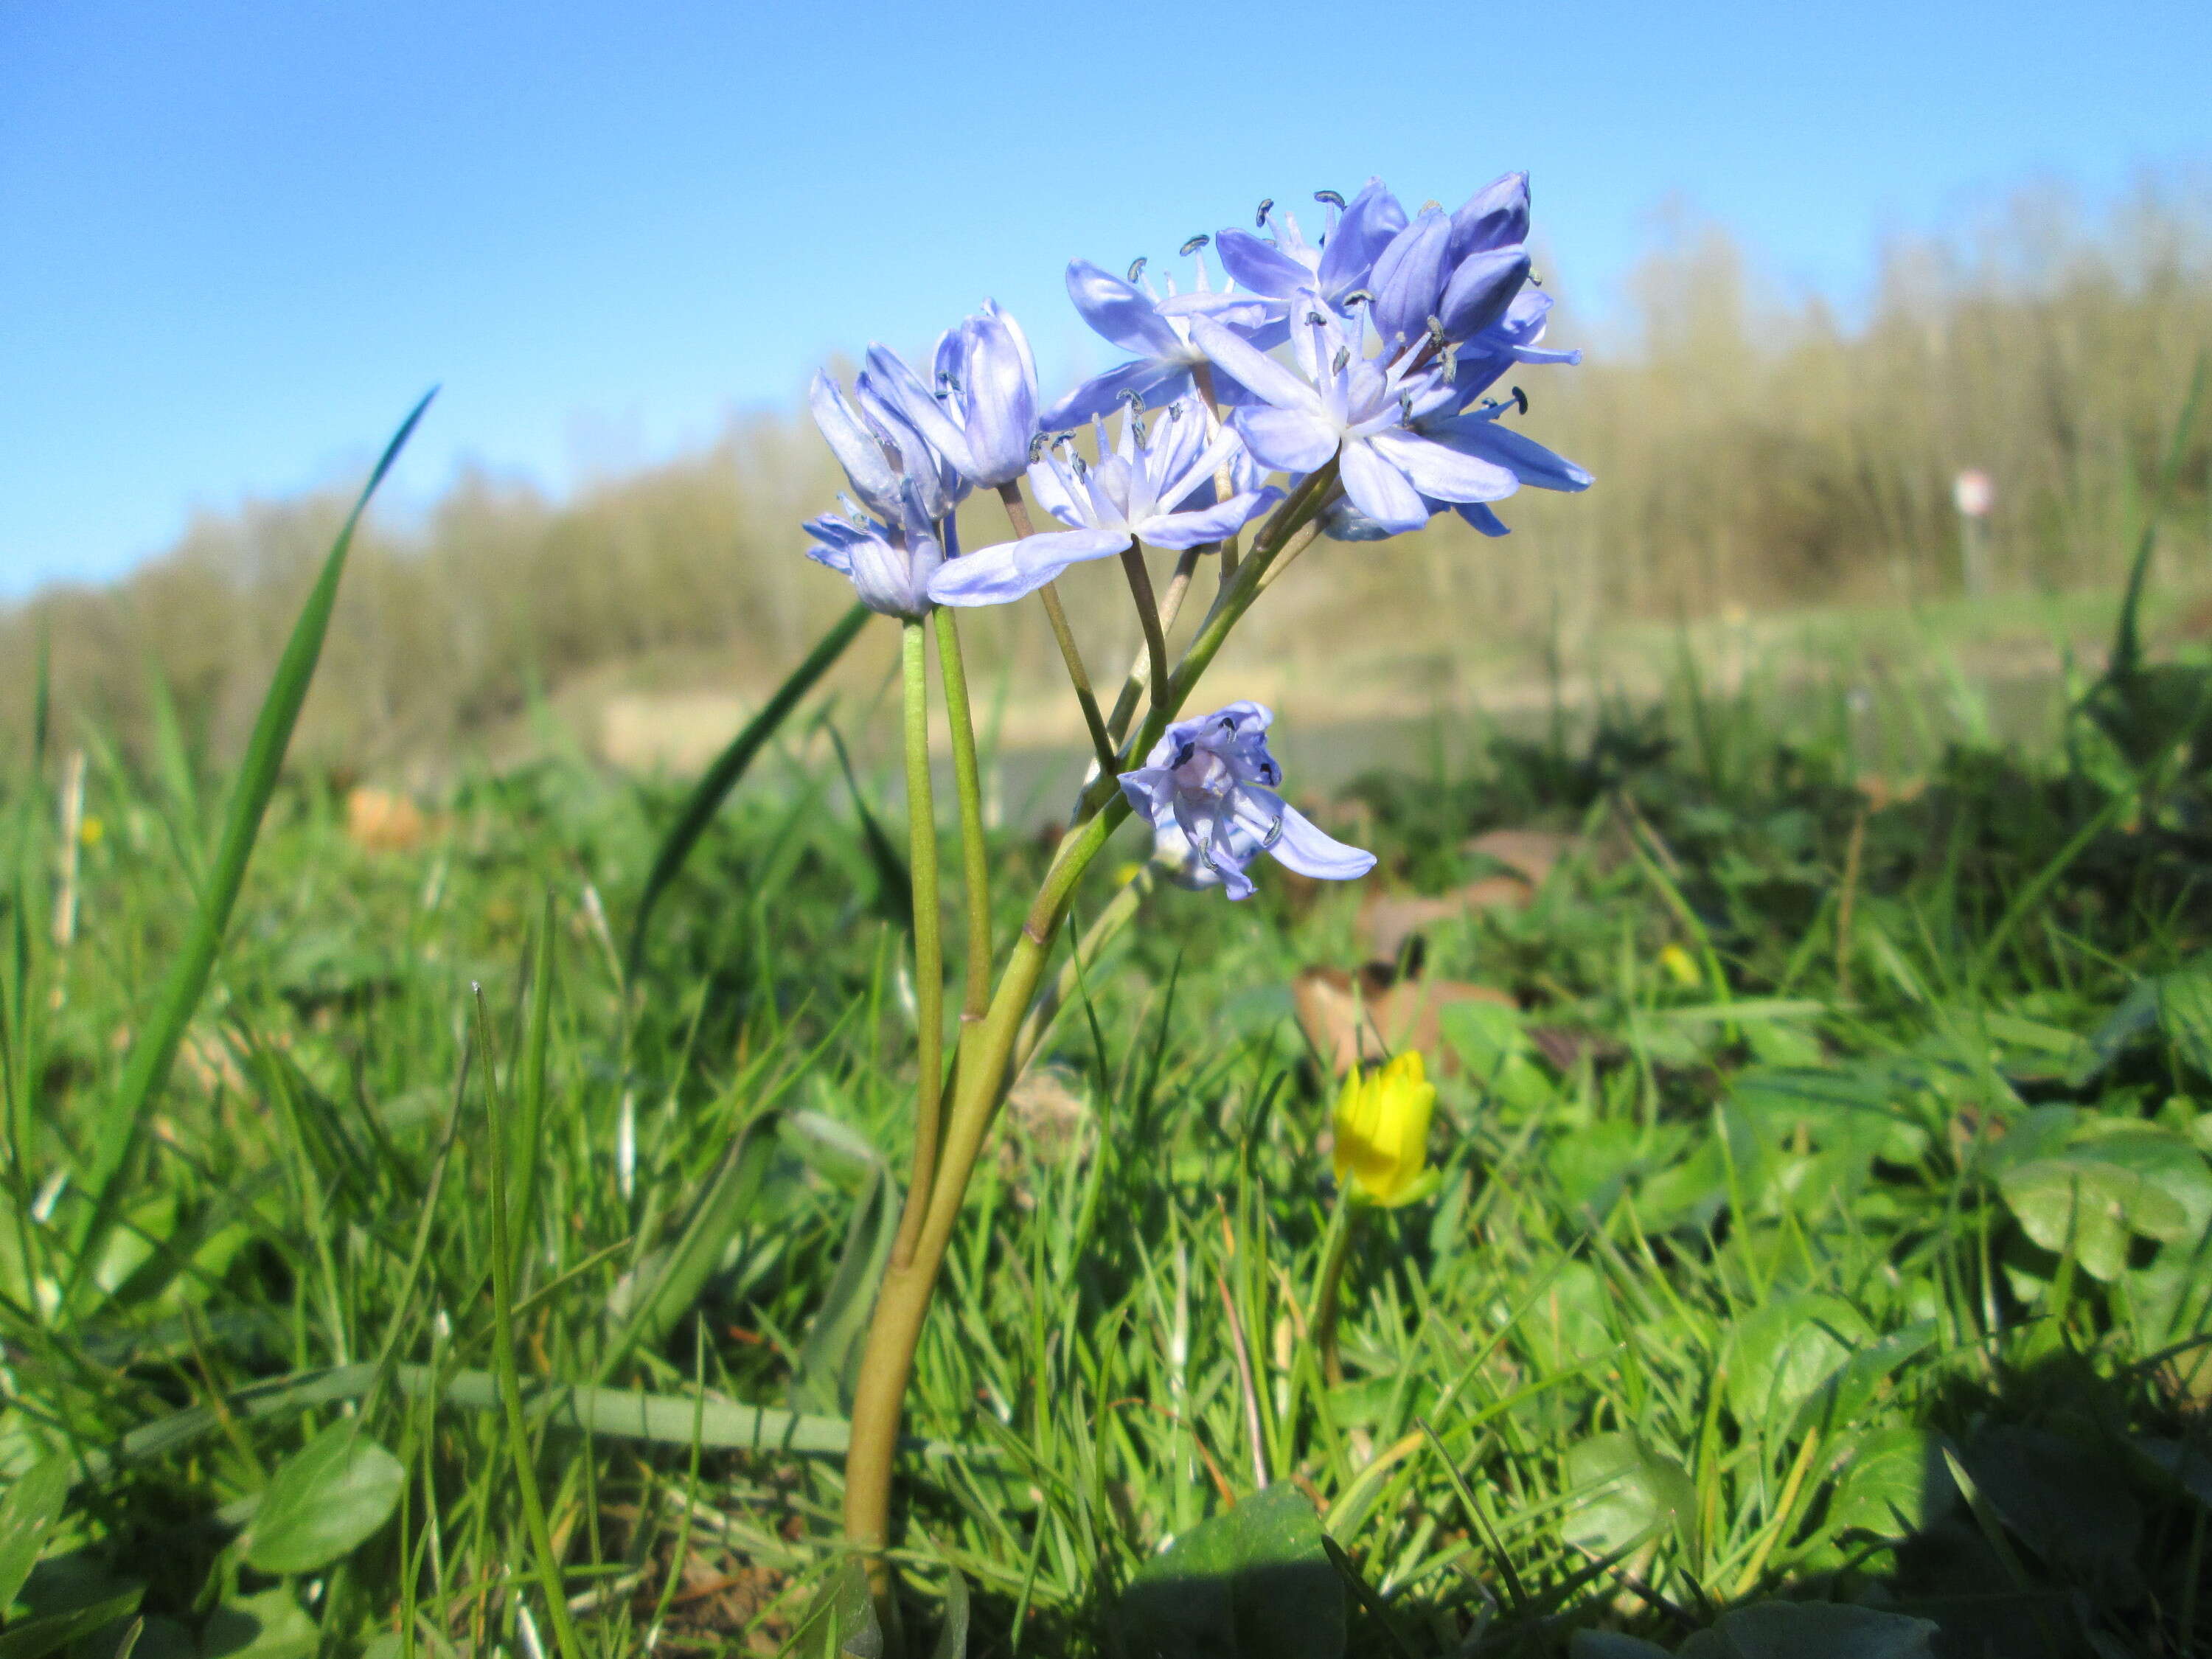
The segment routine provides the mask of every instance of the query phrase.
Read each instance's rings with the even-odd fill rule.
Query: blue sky
[[[914,346],[990,295],[1025,319],[1049,382],[1111,358],[1073,319],[1059,281],[1067,258],[1166,262],[1183,237],[1244,219],[1261,195],[1294,201],[1381,173],[1406,198],[1452,201],[1508,167],[1529,168],[1555,284],[1601,306],[1651,236],[1655,207],[1674,194],[1736,231],[1784,283],[1850,299],[1884,231],[1933,228],[1962,203],[2040,171],[2108,193],[2137,165],[2212,155],[2203,75],[2212,57],[2212,8],[2197,0],[2075,7],[2012,3],[1332,4],[732,4],[191,0],[0,1],[0,593],[118,571],[167,545],[194,509],[328,483],[363,465],[422,387],[446,386],[398,482],[402,500],[427,501],[468,460],[556,487],[708,437],[732,408],[791,404],[817,361],[876,337]]]

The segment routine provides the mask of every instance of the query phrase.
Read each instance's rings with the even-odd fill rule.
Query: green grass
[[[970,1654],[1136,1654],[1145,1562],[1271,1483],[1317,1504],[1345,1566],[1278,1589],[1342,1601],[1358,1656],[1565,1652],[1575,1631],[1628,1632],[1672,1649],[1733,1608],[1772,1600],[1856,1602],[1936,1620],[1954,1653],[2204,1652],[2211,1284],[2212,973],[2203,971],[2212,793],[2186,747],[2114,724],[2075,718],[2029,752],[1954,746],[1902,797],[1873,808],[1857,783],[1899,745],[1843,716],[1776,729],[1753,681],[1552,739],[1505,741],[1449,774],[1370,775],[1355,787],[1382,886],[1438,891],[1486,870],[1462,843],[1486,827],[1544,826],[1579,838],[1532,906],[1431,928],[1424,971],[1506,989],[1517,1006],[1448,1018],[1437,1048],[1439,1196],[1364,1227],[1346,1275],[1342,1386],[1328,1388],[1304,1331],[1329,1208],[1327,1080],[1291,1016],[1288,981],[1304,965],[1356,966],[1355,893],[1269,880],[1247,905],[1164,889],[1083,979],[986,1158],[921,1348],[901,1483],[909,1644],[923,1650],[960,1575]],[[112,1653],[136,1615],[136,1655],[556,1651],[541,1575],[559,1572],[583,1654],[774,1650],[836,1577],[841,1401],[903,1152],[915,1042],[898,886],[837,775],[771,745],[667,889],[631,990],[621,955],[677,796],[558,759],[458,784],[416,848],[372,854],[348,838],[342,799],[310,778],[276,790],[213,979],[129,1149],[110,1137],[221,855],[222,785],[178,747],[142,768],[93,741],[77,851],[60,847],[61,765],[10,783],[3,1010],[10,1154],[0,1206],[2,1570],[20,1521],[34,1556],[0,1651]],[[1723,1652],[1876,1652],[1832,1622],[1821,1646],[1775,1647],[1740,1620]],[[58,870],[74,859],[74,933],[57,932]],[[997,856],[1041,869],[1035,836],[1010,827]],[[1326,1619],[1273,1650],[1323,1653]],[[1078,920],[1112,895],[1105,859]]]

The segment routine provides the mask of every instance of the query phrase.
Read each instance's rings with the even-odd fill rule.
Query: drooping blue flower
[[[1262,851],[1296,872],[1318,879],[1352,880],[1368,873],[1376,861],[1371,854],[1334,841],[1286,803],[1277,792],[1283,777],[1265,739],[1273,714],[1255,702],[1239,701],[1204,717],[1171,724],[1150,754],[1145,767],[1119,775],[1123,793],[1155,830],[1157,857],[1175,868],[1175,878],[1189,886],[1222,885],[1231,900],[1242,900],[1255,890],[1245,869]]]
[[[1433,396],[1441,381],[1440,368],[1370,361],[1358,338],[1309,297],[1303,317],[1293,318],[1292,341],[1303,375],[1202,318],[1193,319],[1193,339],[1260,401],[1233,410],[1230,421],[1261,465],[1298,474],[1310,473],[1336,456],[1344,491],[1358,511],[1390,533],[1419,528],[1428,520],[1430,498],[1455,502],[1485,501],[1510,493],[1515,482],[1501,470],[1407,428],[1413,407]]]
[[[933,359],[934,386],[926,386],[902,358],[880,344],[871,344],[866,359],[866,377],[876,392],[973,486],[994,489],[1020,477],[1028,465],[1030,442],[1039,429],[1036,374],[1029,345],[1017,322],[991,301],[980,312],[940,337]]]
[[[812,538],[805,550],[809,557],[845,575],[851,580],[861,602],[874,611],[910,618],[920,617],[932,610],[927,591],[931,577],[945,562],[945,550],[935,523],[924,508],[914,483],[908,480],[901,488],[901,509],[892,523],[880,521],[856,510],[850,520],[827,515],[807,521],[804,526]]]
[[[944,519],[968,492],[968,483],[880,393],[865,370],[858,378],[850,399],[826,373],[817,373],[809,389],[809,403],[813,417],[863,506],[883,520],[897,520],[903,515],[902,492],[909,483],[916,491],[923,511],[933,520]]]
[[[1224,228],[1216,236],[1216,246],[1226,270],[1243,288],[1290,306],[1303,293],[1313,293],[1331,310],[1343,310],[1347,297],[1369,288],[1377,257],[1407,223],[1405,210],[1380,179],[1373,177],[1348,205],[1330,191],[1317,197],[1329,207],[1330,222],[1319,246],[1307,243],[1292,215],[1277,214],[1272,202],[1263,204],[1259,216],[1261,228],[1272,233],[1272,241],[1241,227]]]
[[[1066,283],[1073,303],[1096,333],[1134,355],[1135,360],[1106,370],[1063,397],[1044,412],[1042,424],[1049,431],[1068,430],[1110,413],[1133,396],[1147,410],[1172,403],[1194,389],[1193,370],[1209,361],[1190,341],[1187,313],[1168,308],[1185,299],[1265,350],[1287,337],[1278,305],[1232,291],[1212,289],[1201,256],[1197,267],[1198,284],[1187,296],[1170,291],[1166,301],[1084,259],[1069,263]],[[1225,377],[1215,377],[1214,395],[1223,404],[1241,400],[1242,390]]]
[[[1183,503],[1210,491],[1218,469],[1228,464],[1234,472],[1243,444],[1226,428],[1207,444],[1204,412],[1194,398],[1173,404],[1148,434],[1133,410],[1125,421],[1118,445],[1108,452],[1101,432],[1102,459],[1094,466],[1054,446],[1046,448],[1028,474],[1039,504],[1069,529],[1029,536],[945,562],[930,581],[930,596],[942,605],[971,606],[1006,603],[1041,588],[1076,562],[1117,555],[1134,541],[1176,551],[1223,539],[1265,511],[1282,493],[1271,487],[1240,490],[1226,501],[1187,508]]]

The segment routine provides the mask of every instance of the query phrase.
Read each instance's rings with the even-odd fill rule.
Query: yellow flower
[[[1393,1208],[1418,1200],[1434,1189],[1435,1178],[1425,1171],[1428,1133],[1436,1097],[1436,1088],[1426,1080],[1422,1055],[1410,1049],[1378,1071],[1366,1073],[1356,1069],[1347,1077],[1334,1116],[1334,1164],[1337,1178],[1361,1199]]]
[[[1688,952],[1679,945],[1670,944],[1659,952],[1658,962],[1662,969],[1685,988],[1695,988],[1700,982],[1697,966]]]
[[[98,815],[88,815],[82,821],[79,830],[79,838],[82,845],[88,848],[98,846],[105,836],[105,823]]]

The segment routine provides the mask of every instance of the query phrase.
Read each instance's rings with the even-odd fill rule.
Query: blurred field
[[[2053,189],[2029,189],[1940,240],[1890,246],[1865,317],[1848,319],[1776,292],[1721,229],[1676,223],[1635,282],[1627,322],[1601,335],[1577,316],[1573,272],[1545,273],[1563,300],[1551,342],[1588,348],[1584,367],[1529,371],[1530,431],[1594,469],[1599,487],[1572,500],[1526,491],[1506,507],[1514,536],[1492,544],[1450,526],[1382,548],[1325,548],[1272,594],[1219,666],[1223,683],[1355,713],[1463,705],[1475,690],[1541,698],[1554,674],[1597,691],[1653,684],[1674,650],[1673,623],[1839,610],[1865,618],[1869,635],[1935,618],[1943,641],[1996,656],[2069,637],[2067,596],[2111,591],[2158,445],[2197,349],[2212,341],[2212,197],[2201,177],[2154,177],[2107,216],[2084,216]],[[395,776],[443,769],[459,748],[513,757],[538,746],[526,709],[542,694],[582,737],[629,763],[690,764],[733,708],[766,691],[847,601],[838,583],[800,558],[797,520],[827,506],[837,483],[817,440],[787,417],[736,419],[714,447],[553,501],[522,485],[465,478],[413,537],[373,534],[360,550],[297,752],[304,758]],[[113,590],[50,592],[0,621],[0,687],[18,708],[28,696],[41,632],[51,641],[58,708],[89,714],[126,745],[143,743],[165,686],[184,728],[219,756],[236,753],[270,658],[343,503],[335,496],[264,502],[198,522],[175,549]],[[1030,708],[1056,668],[1048,638],[1029,613],[981,619],[981,660],[1009,665],[1002,713],[1010,740],[1055,741],[1060,702]],[[2199,438],[2167,535],[2158,587],[2187,613],[2212,543],[2212,445]],[[1967,592],[1950,482],[1966,465],[1988,469],[1997,486],[1984,591]],[[1085,640],[1101,660],[1133,647],[1113,572],[1080,572],[1070,600],[1098,599]],[[863,699],[876,690],[884,662],[858,652],[836,683]],[[965,528],[970,546],[1003,532],[979,505]]]

